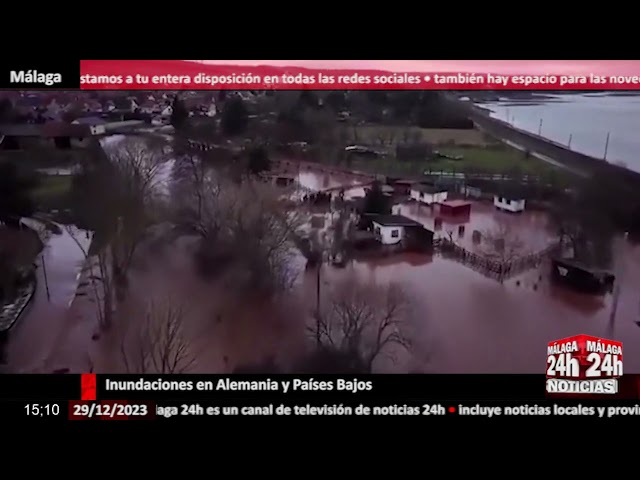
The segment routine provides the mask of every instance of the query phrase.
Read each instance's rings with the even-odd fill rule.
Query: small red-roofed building
[[[447,200],[440,203],[440,213],[442,216],[453,217],[469,217],[471,212],[471,202],[466,201],[462,200]]]

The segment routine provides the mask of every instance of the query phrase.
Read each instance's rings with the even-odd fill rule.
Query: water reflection
[[[377,283],[400,282],[411,293],[419,311],[423,338],[415,338],[418,345],[429,344],[432,351],[427,362],[424,351],[415,352],[420,370],[447,373],[541,373],[545,368],[545,346],[551,340],[581,333],[602,336],[606,334],[611,310],[611,297],[596,297],[575,293],[550,283],[549,266],[545,265],[500,284],[456,262],[439,257],[413,257],[399,255],[375,259],[360,259],[353,262],[345,269],[322,268],[323,285],[327,291],[342,278],[354,274],[363,281],[372,281]],[[639,319],[640,290],[640,248],[625,244],[617,254],[624,259],[627,268],[616,318],[615,338],[625,343],[625,366],[629,372],[640,372],[640,353],[631,347],[640,341],[640,329],[634,322]],[[545,213],[533,211],[518,215],[496,212],[491,204],[474,203],[466,230],[489,230],[510,224],[533,250],[545,246],[553,239]],[[399,206],[401,213],[433,227],[438,210],[412,204]],[[301,293],[309,305],[315,301],[315,275],[307,272]],[[313,181],[313,172],[306,172],[304,177],[309,185],[319,181],[320,173]],[[471,235],[465,235],[459,242],[470,242]]]
[[[34,298],[21,318],[11,331],[7,347],[8,367],[10,371],[20,371],[27,372],[40,369],[58,345],[58,340],[67,333],[74,320],[67,315],[68,309],[74,298],[79,281],[82,267],[91,239],[85,232],[74,227],[60,226],[59,233],[50,235],[41,254],[37,260],[37,288]]]
[[[320,301],[325,301],[341,281],[353,276],[359,281],[380,284],[398,282],[404,287],[414,303],[413,336],[414,349],[411,358],[401,364],[387,364],[380,367],[387,371],[415,371],[449,373],[541,373],[545,368],[545,346],[550,340],[578,334],[605,335],[611,309],[610,297],[596,298],[567,291],[550,283],[546,265],[500,284],[458,263],[435,255],[405,254],[378,258],[357,258],[342,269],[324,265],[320,272]],[[185,240],[150,256],[132,272],[129,296],[121,311],[121,321],[140,317],[141,305],[150,298],[150,293],[176,296],[186,301],[189,307],[189,332],[199,353],[197,372],[225,372],[243,364],[259,362],[270,356],[284,362],[297,356],[305,344],[305,326],[314,311],[318,297],[317,269],[306,270],[304,259],[298,254],[290,262],[298,274],[293,297],[275,303],[244,296],[236,297],[218,284],[204,281],[194,273],[192,246]],[[11,362],[26,369],[48,357],[52,365],[69,366],[75,350],[91,336],[92,306],[86,297],[77,298],[70,314],[64,309],[72,294],[82,256],[66,236],[52,239],[56,246],[45,255],[50,285],[55,285],[50,303],[41,288],[31,313],[15,330],[9,352]],[[632,348],[640,339],[640,330],[634,322],[639,319],[640,249],[625,244],[619,254],[624,260],[627,268],[618,308],[615,337],[625,343],[625,368],[630,372],[640,372],[640,352]],[[92,347],[97,371],[122,371],[116,329]],[[535,211],[519,216],[504,214],[535,246],[549,240],[545,216]],[[474,202],[467,226],[468,230],[498,228],[503,217],[490,206]],[[363,181],[356,177],[304,171],[300,177],[306,187],[353,185]],[[425,222],[433,222],[438,213],[426,207],[402,205],[402,213]]]

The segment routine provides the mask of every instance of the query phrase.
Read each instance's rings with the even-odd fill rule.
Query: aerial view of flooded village
[[[0,373],[279,373],[544,373],[547,342],[581,333],[621,340],[625,346],[625,372],[640,372],[640,270],[640,139],[640,96],[617,93],[366,91],[116,92],[0,92]]]

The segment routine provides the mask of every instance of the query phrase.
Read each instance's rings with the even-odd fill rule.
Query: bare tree
[[[194,152],[186,152],[177,159],[174,168],[174,188],[175,198],[189,210],[198,218],[202,217],[205,189],[205,183],[207,180],[207,170],[201,155]]]
[[[358,143],[360,139],[359,130],[360,129],[356,126],[355,125],[352,129],[352,140],[354,143]]]
[[[335,291],[339,292],[331,297],[329,310],[319,318],[316,326],[319,330],[320,347],[340,353],[348,358],[359,358],[369,372],[373,370],[375,361],[384,355],[394,361],[399,350],[408,350],[412,344],[406,334],[409,301],[403,291],[396,284],[383,287],[372,284],[360,285],[354,278],[341,284]],[[314,336],[319,333],[313,331]]]
[[[327,110],[323,110],[305,109],[303,116],[303,123],[306,125],[310,132],[310,140],[311,140],[317,143],[332,143],[335,136],[336,124],[335,117]]]
[[[164,374],[185,373],[196,363],[197,357],[194,347],[185,334],[184,324],[186,311],[180,304],[174,304],[169,300],[165,299],[160,302],[152,300],[146,306],[142,322],[129,322],[122,339],[120,347],[124,366],[127,372],[139,374],[146,373]]]
[[[412,130],[411,131],[409,142],[415,144],[419,144],[422,142],[423,138],[422,132],[418,129],[417,128]]]
[[[404,128],[402,134],[402,141],[405,145],[406,144],[410,143],[412,132],[410,128],[408,127],[406,128]]]
[[[482,241],[479,247],[483,255],[490,257],[501,263],[509,263],[532,253],[529,248],[528,250],[524,241],[508,223],[501,223],[495,227],[482,232]]]
[[[239,185],[219,177],[208,179],[204,186],[202,212],[192,229],[202,237],[202,250],[206,255],[201,260],[205,263],[217,266],[218,270],[232,270],[236,280],[240,280],[246,287],[282,290],[290,287],[293,279],[291,275],[290,260],[293,250],[293,241],[303,221],[300,214],[287,208],[285,200],[277,188],[252,179],[247,179]]]
[[[102,330],[111,327],[113,316],[113,300],[114,296],[113,292],[112,275],[109,267],[110,263],[108,258],[109,252],[108,248],[99,249],[95,255],[91,256],[87,248],[80,240],[78,236],[80,232],[75,226],[70,225],[66,225],[65,230],[76,244],[82,253],[84,258],[83,273],[87,282],[91,287],[91,301],[95,306],[95,313],[98,320],[98,325]]]
[[[161,174],[166,161],[161,143],[149,142],[146,138],[130,137],[105,148],[105,152],[108,156],[113,169],[112,200],[113,213],[115,218],[115,231],[111,233],[110,245],[113,277],[117,299],[122,300],[128,284],[128,275],[134,256],[150,225],[157,221],[153,214],[161,210],[155,207],[168,193]]]
[[[610,218],[603,214],[602,207],[594,208],[581,199],[570,198],[565,201],[559,202],[550,211],[552,224],[556,227],[561,244],[566,251],[566,254],[585,264],[607,268],[611,266],[612,256],[612,241],[615,231]],[[606,205],[608,201],[603,201],[600,205]]]
[[[67,231],[83,251],[96,304],[100,306],[98,315],[101,327],[110,327],[113,307],[116,301],[123,301],[128,285],[128,274],[136,252],[151,225],[157,221],[159,212],[165,213],[159,206],[167,194],[161,181],[166,143],[160,139],[141,137],[126,137],[104,142],[104,148],[94,148],[92,160],[85,164],[74,180],[72,195],[74,199],[74,223],[81,225],[84,230],[94,232],[91,256],[83,247],[73,227],[68,227]]]

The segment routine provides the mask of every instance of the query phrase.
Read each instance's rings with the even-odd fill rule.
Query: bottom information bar
[[[640,402],[543,402],[532,404],[519,404],[503,402],[454,404],[413,402],[389,403],[376,402],[372,404],[330,404],[318,402],[272,403],[255,401],[251,404],[240,401],[235,404],[228,401],[168,402],[109,400],[96,402],[86,401],[70,401],[68,405],[68,420],[147,420],[181,418],[245,417],[264,416],[280,417],[297,416],[332,416],[381,417],[397,416],[412,417],[482,417],[487,418],[510,417],[577,417],[609,418],[634,416],[640,418]]]

